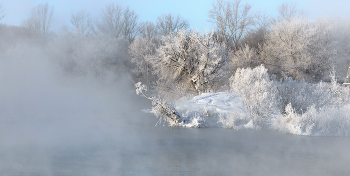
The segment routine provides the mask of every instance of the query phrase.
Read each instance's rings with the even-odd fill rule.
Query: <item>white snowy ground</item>
[[[231,93],[225,92],[221,92],[217,93],[205,93],[195,97],[189,100],[185,100],[179,101],[175,104],[175,108],[181,115],[184,119],[188,120],[186,124],[182,124],[182,126],[187,127],[226,127],[224,123],[223,124],[223,119],[230,114],[234,113],[243,115],[244,117],[246,113],[244,105],[242,102],[240,97],[236,96]]]
[[[209,110],[214,113],[228,113],[233,111],[237,111],[243,113],[245,113],[245,109],[240,98],[240,97],[235,96],[227,92],[221,92],[217,93],[203,93],[202,95],[196,96],[192,99],[187,101],[179,102],[176,103],[176,109],[179,111],[186,111],[190,110],[199,112],[205,109]]]
[[[256,129],[265,128],[298,135],[325,136],[350,136],[350,104],[345,104],[339,107],[325,107],[321,109],[310,108],[308,111],[301,115],[297,114],[292,111],[288,114],[284,115],[280,114],[271,115],[271,117],[258,121],[249,116],[246,112],[245,107],[240,97],[228,92],[221,92],[217,93],[205,93],[188,100],[180,100],[173,106],[187,122],[177,125],[185,127],[220,127],[238,129]]]

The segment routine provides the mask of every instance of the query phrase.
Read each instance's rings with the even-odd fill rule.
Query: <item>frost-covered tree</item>
[[[240,43],[239,49],[245,47],[245,45],[247,45],[252,49],[256,50],[259,54],[262,47],[263,48],[264,45],[266,40],[266,35],[268,32],[268,28],[264,28],[262,27],[257,30],[253,30],[247,33],[244,37]]]
[[[284,20],[274,23],[271,30],[266,37],[266,41],[263,48],[262,55],[265,64],[270,72],[280,77],[284,77],[287,76],[297,80],[304,78],[310,81],[316,81],[320,80],[329,74],[335,54],[334,43],[330,35],[330,31],[331,27],[326,19],[320,19],[313,21],[301,18],[293,18],[290,20]]]
[[[224,70],[224,66],[227,66],[226,62],[230,61],[230,56],[227,51],[225,45],[221,43],[216,43],[213,36],[213,32],[205,35],[195,32],[187,32],[183,30],[174,34],[163,37],[161,42],[162,44],[156,51],[154,55],[146,57],[146,60],[152,64],[154,71],[158,76],[159,80],[158,86],[162,87],[168,93],[175,88],[179,88],[185,92],[192,92],[198,94],[206,92],[214,91],[221,86],[223,82],[228,75]]]
[[[181,30],[187,30],[185,29],[189,28],[189,22],[179,15],[176,16],[170,13],[168,14],[164,14],[158,17],[156,21],[157,25],[157,27],[156,25],[159,34],[162,35],[167,35],[173,33],[175,33]]]
[[[151,64],[145,59],[151,57],[156,53],[157,46],[156,42],[157,41],[150,37],[147,37],[143,38],[139,38],[135,39],[131,45],[129,47],[129,51],[132,58],[131,62],[135,64],[136,68],[131,71],[135,74],[139,81],[141,81],[145,83],[149,86],[154,84],[156,80],[156,75],[152,74],[153,70],[153,68]]]
[[[247,45],[252,49],[256,50],[258,53],[259,55],[260,48],[263,47],[263,46],[265,42],[265,36],[266,34],[269,30],[271,25],[272,19],[271,17],[266,14],[266,12],[260,11],[259,11],[254,14],[254,21],[252,24],[253,28],[246,33],[241,40],[238,48],[244,48],[246,44]]]
[[[132,10],[128,7],[124,9],[121,5],[108,4],[102,12],[102,14],[100,20],[96,22],[98,30],[102,33],[111,37],[117,38],[119,37],[123,37],[132,42],[137,34],[138,34],[138,25],[137,21],[138,19],[138,15]]]
[[[38,33],[43,35],[47,35],[50,31],[48,30],[50,30],[54,8],[47,3],[43,4],[40,4],[32,9],[30,16],[25,20],[22,22],[22,26],[27,29],[33,32]]]
[[[250,67],[253,68],[258,66],[262,64],[262,62],[260,58],[257,53],[256,49],[248,47],[250,46],[246,44],[244,47],[242,47],[234,53],[234,56],[232,60],[233,67],[236,71],[237,68],[246,68]]]
[[[334,27],[331,31],[332,38],[335,40],[335,47],[337,51],[337,56],[335,60],[334,67],[336,71],[336,75],[339,79],[338,81],[342,82],[345,81],[345,77],[347,74],[348,69],[350,65],[350,20],[348,19],[339,19],[337,20],[333,20],[332,23],[334,23]]]
[[[213,23],[219,35],[223,38],[226,43],[231,45],[232,49],[237,50],[242,37],[250,30],[250,28],[254,22],[254,16],[250,14],[252,6],[249,4],[242,4],[240,0],[234,0],[231,2],[229,1],[217,0],[216,3],[213,3],[212,8],[209,12],[209,19],[208,21]]]
[[[88,13],[84,10],[82,10],[76,13],[71,15],[71,17],[70,21],[75,28],[76,33],[82,36],[89,35],[93,30],[93,23],[89,13]]]

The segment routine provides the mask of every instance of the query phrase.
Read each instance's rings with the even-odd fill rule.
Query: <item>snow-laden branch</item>
[[[136,94],[148,99],[152,101],[152,106],[153,104],[152,111],[155,116],[160,118],[160,122],[163,119],[167,121],[171,124],[177,124],[183,122],[183,121],[180,115],[176,110],[175,108],[174,108],[170,105],[160,99],[155,97],[151,97],[147,95],[147,86],[142,84],[143,83],[139,82],[135,84],[136,90]]]

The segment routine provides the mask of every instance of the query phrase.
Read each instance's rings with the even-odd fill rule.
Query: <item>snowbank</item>
[[[245,112],[244,107],[240,98],[240,97],[234,95],[227,92],[221,92],[217,93],[203,93],[202,95],[196,96],[190,100],[177,102],[175,108],[180,112],[195,111],[199,112],[203,111],[203,113],[210,111],[210,112],[214,114],[225,113],[229,113],[235,111],[237,111],[243,113]]]
[[[174,107],[181,115],[184,121],[176,126],[189,127],[220,127],[238,129],[259,129],[263,128],[299,135],[322,136],[350,136],[350,105],[348,104],[338,107],[326,107],[318,110],[314,108],[309,108],[302,116],[294,111],[291,106],[288,106],[284,115],[280,114],[272,114],[270,117],[262,119],[257,119],[248,115],[241,97],[237,96],[233,93],[223,92],[217,93],[206,93],[195,97],[189,100],[182,100],[177,102]]]
[[[205,93],[195,97],[189,100],[182,100],[178,101],[175,105],[175,109],[180,113],[182,117],[186,122],[179,125],[181,126],[188,127],[212,127],[223,126],[219,121],[220,117],[225,116],[233,112],[236,112],[241,114],[245,114],[245,108],[241,100],[241,98],[230,93],[226,92],[220,92],[218,93]]]

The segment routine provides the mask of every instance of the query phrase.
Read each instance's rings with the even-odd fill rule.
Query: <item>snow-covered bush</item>
[[[325,82],[313,83],[309,83],[304,80],[296,81],[289,77],[287,77],[278,81],[271,79],[265,67],[262,65],[253,69],[249,68],[245,69],[238,69],[235,74],[235,75],[230,78],[232,91],[240,96],[241,96],[248,112],[254,117],[267,117],[272,115],[279,111],[284,114],[288,104],[294,109],[295,113],[302,114],[312,107],[318,110],[323,107],[338,107],[349,100],[349,89],[343,86],[339,85],[335,79],[334,73],[333,71],[332,82],[330,83]]]
[[[280,108],[283,110],[289,104],[292,106],[296,113],[301,114],[305,113],[308,109],[312,107],[318,110],[319,109],[325,106],[338,106],[344,102],[349,99],[349,89],[337,83],[337,80],[335,79],[334,72],[332,72],[332,82],[330,83],[323,82],[315,83],[309,83],[304,80],[296,81],[291,78],[287,77],[283,79],[281,79],[277,85],[277,87],[281,101]]]
[[[325,136],[350,136],[350,105],[344,105],[340,107],[335,107],[325,106],[317,110],[314,106],[309,107],[307,111],[302,114],[298,114],[292,107],[291,104],[288,104],[285,109],[286,114],[277,118],[272,120],[271,128],[277,130],[287,133],[295,134],[300,135]]]
[[[312,106],[319,108],[326,105],[330,104],[332,100],[332,96],[328,93],[328,84],[323,82],[316,84],[311,84],[307,82],[303,79],[299,81],[296,81],[289,77],[286,77],[279,82],[278,87],[279,95],[281,98],[281,107],[282,109],[289,104],[295,109],[296,113],[301,114],[305,111]]]
[[[213,35],[213,32],[205,35],[193,31],[189,32],[183,30],[173,34],[161,38],[161,46],[157,49],[155,54],[153,55],[146,56],[146,60],[154,67],[154,73],[158,75],[159,80],[157,86],[162,88],[164,94],[175,93],[174,88],[180,88],[182,92],[200,94],[206,92],[210,92],[214,91],[224,84],[228,77],[223,67],[229,64],[225,64],[231,58],[224,44],[215,42]]]
[[[276,85],[276,82],[272,80],[267,72],[267,69],[262,65],[253,69],[249,68],[243,69],[237,69],[235,75],[230,78],[232,91],[238,94],[243,98],[243,102],[245,106],[249,116],[253,117],[254,121],[259,121],[264,118],[270,117],[274,114],[279,113],[278,105],[279,101],[278,92]]]

